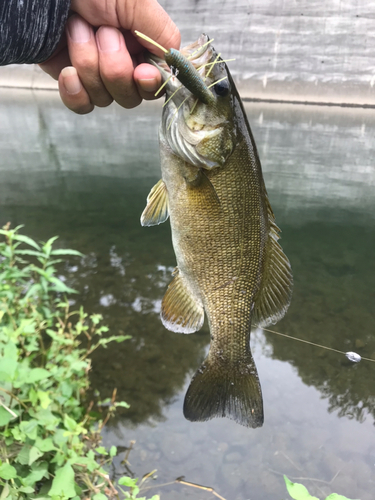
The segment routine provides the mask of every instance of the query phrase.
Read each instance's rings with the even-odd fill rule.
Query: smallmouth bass
[[[202,421],[217,417],[228,417],[245,426],[256,428],[264,422],[262,394],[256,367],[250,349],[251,324],[264,326],[275,323],[284,316],[290,303],[293,283],[290,263],[278,243],[279,231],[267,195],[255,142],[240,98],[227,66],[215,52],[206,35],[202,35],[197,41],[178,52],[171,49],[166,56],[166,61],[150,54],[150,60],[160,71],[165,81],[173,74],[166,85],[166,99],[160,129],[160,147],[162,178],[151,190],[141,220],[142,225],[147,226],[159,224],[170,218],[173,245],[178,265],[162,302],[161,319],[166,328],[175,332],[192,333],[202,328],[205,313],[210,327],[211,342],[208,355],[192,379],[184,400],[184,416],[191,421]]]

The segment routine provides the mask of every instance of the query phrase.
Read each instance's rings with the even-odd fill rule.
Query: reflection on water
[[[190,377],[204,357],[209,339],[207,326],[198,334],[182,336],[165,330],[158,317],[160,302],[175,264],[168,224],[143,229],[138,221],[150,189],[158,178],[159,166],[156,137],[160,108],[154,104],[129,112],[113,107],[80,118],[63,109],[54,94],[1,94],[0,98],[0,223],[25,224],[27,233],[42,240],[59,233],[59,244],[81,250],[86,258],[67,262],[63,270],[71,285],[79,289],[86,309],[103,313],[112,333],[132,334],[132,340],[95,354],[92,376],[93,385],[107,398],[117,386],[119,398],[127,400],[132,408],[119,414],[106,431],[106,442],[125,447],[133,437],[138,441],[129,459],[137,476],[157,467],[161,483],[184,474],[188,480],[213,486],[227,499],[270,499],[285,497],[281,472],[295,478],[310,477],[328,482],[308,482],[310,491],[321,498],[335,490],[352,498],[371,500],[374,487],[375,443],[373,429],[375,413],[374,365],[366,361],[352,365],[344,356],[259,331],[252,333],[252,348],[261,380],[265,407],[265,427],[253,431],[223,418],[200,424],[187,422],[182,416],[182,400]],[[373,291],[375,282],[374,244],[375,170],[373,166],[375,121],[370,111],[281,107],[252,105],[247,108],[263,165],[271,202],[283,231],[282,245],[292,264],[295,281],[293,301],[286,317],[274,329],[326,346],[375,358]],[[197,492],[175,485],[161,490],[164,499],[201,497]],[[115,463],[121,472],[122,454]],[[340,471],[332,486],[328,483]]]

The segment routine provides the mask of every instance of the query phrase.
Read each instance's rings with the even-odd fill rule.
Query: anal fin
[[[141,216],[141,226],[150,226],[157,225],[167,220],[169,216],[169,207],[168,194],[166,186],[162,178],[151,190],[147,198],[147,204]]]
[[[191,294],[184,283],[182,278],[177,268],[175,272],[174,278],[170,284],[165,294],[162,302],[161,319],[164,326],[169,330],[180,333],[192,333],[198,330],[203,326],[204,318],[204,310],[201,301]]]

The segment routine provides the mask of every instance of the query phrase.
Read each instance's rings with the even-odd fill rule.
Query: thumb
[[[118,8],[120,24],[124,28],[129,30],[133,33],[136,30],[145,34],[159,44],[167,49],[172,48],[180,49],[181,38],[179,30],[167,13],[159,4],[156,0],[137,0],[129,2],[128,0],[118,0]],[[146,48],[157,55],[163,54],[158,48],[143,39],[136,37],[139,42]],[[134,8],[129,12],[128,4],[133,4]],[[119,6],[123,6],[123,11]]]

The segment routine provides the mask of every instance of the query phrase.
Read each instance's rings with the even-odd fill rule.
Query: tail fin
[[[184,416],[191,421],[205,421],[217,417],[227,417],[242,425],[254,428],[262,426],[264,421],[263,410],[263,402],[260,384],[255,364],[250,353],[246,359],[240,362],[225,362],[219,358],[208,356],[194,376],[186,394],[184,404]]]

